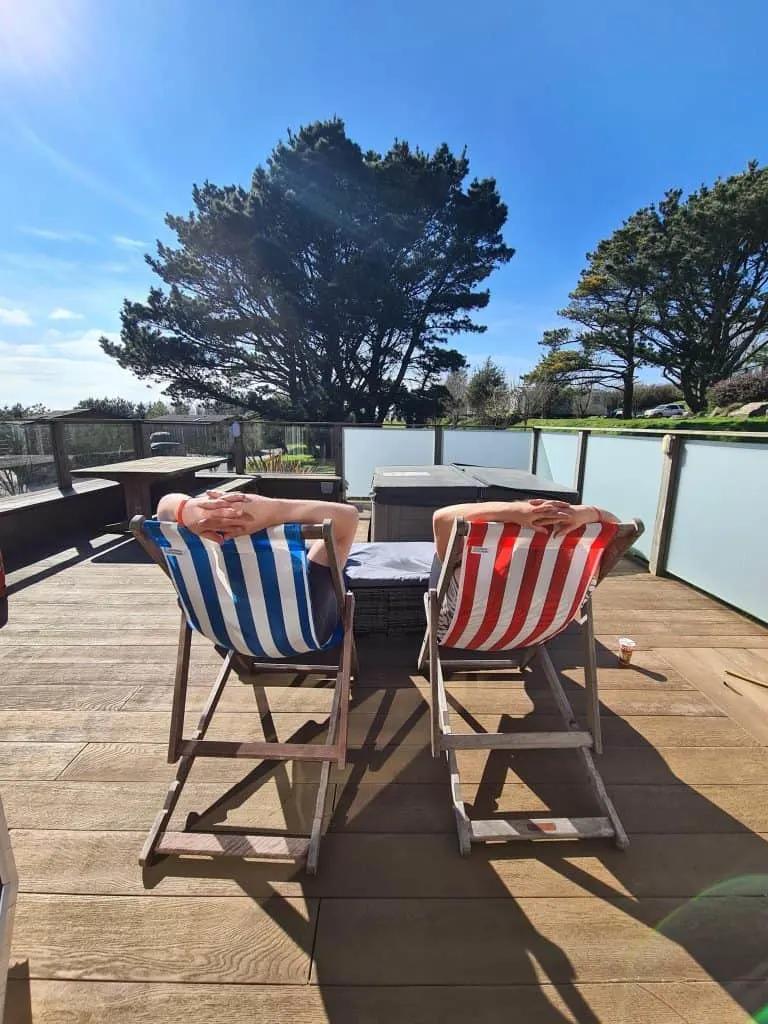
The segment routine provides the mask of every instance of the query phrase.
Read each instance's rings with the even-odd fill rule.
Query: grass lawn
[[[664,430],[704,430],[736,432],[743,431],[768,432],[768,417],[743,418],[723,417],[714,418],[703,416],[698,417],[662,418],[639,418],[628,420],[599,417],[528,420],[526,426],[551,428],[566,427],[582,427],[594,429],[607,428],[617,429]]]

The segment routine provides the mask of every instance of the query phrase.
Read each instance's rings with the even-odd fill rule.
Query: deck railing
[[[647,528],[635,551],[648,562],[651,573],[673,575],[764,621],[768,621],[768,542],[765,538],[765,510],[768,506],[768,434],[745,432],[730,434],[682,429],[673,431],[569,427],[502,430],[427,428],[392,429],[362,425],[295,423],[194,424],[180,419],[178,423],[88,418],[84,421],[54,420],[48,423],[0,422],[0,496],[52,486],[69,488],[71,468],[150,455],[150,433],[159,430],[169,433],[182,454],[222,455],[236,472],[334,472],[345,480],[348,498],[368,498],[375,467],[459,463],[527,470],[560,483],[573,484],[585,502],[607,507],[623,518],[640,517]]]

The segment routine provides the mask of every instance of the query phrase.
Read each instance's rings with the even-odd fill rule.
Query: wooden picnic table
[[[204,457],[186,456],[158,456],[72,470],[72,476],[107,479],[119,482],[124,487],[126,511],[129,518],[135,515],[151,516],[153,512],[151,492],[151,484],[177,477],[193,476],[197,472],[226,462],[226,456]]]

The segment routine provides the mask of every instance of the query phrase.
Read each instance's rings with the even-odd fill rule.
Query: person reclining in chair
[[[512,523],[529,528],[538,533],[567,534],[587,524],[601,522],[619,523],[619,519],[608,511],[589,505],[574,505],[558,500],[536,498],[526,501],[502,502],[498,501],[458,504],[438,509],[433,516],[433,532],[435,548],[435,557],[430,578],[430,588],[436,588],[444,560],[448,551],[453,525],[456,519],[468,521]],[[457,567],[450,582],[441,608],[439,625],[441,633],[452,620],[456,607],[459,580]]]
[[[343,572],[356,532],[359,515],[355,506],[321,501],[268,498],[264,496],[239,492],[221,493],[214,490],[198,497],[178,493],[165,495],[159,501],[156,514],[157,520],[177,522],[202,538],[218,543],[273,527],[289,523],[317,525],[330,518],[339,567]],[[308,569],[310,593],[316,631],[323,635],[330,634],[338,620],[339,610],[324,541],[320,538],[311,544],[308,554]]]

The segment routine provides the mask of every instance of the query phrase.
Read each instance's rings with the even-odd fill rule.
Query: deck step
[[[574,730],[556,732],[498,733],[444,734],[440,736],[440,744],[443,749],[506,749],[516,750],[589,748],[593,746],[593,738],[590,732]]]
[[[558,817],[530,817],[505,819],[477,820],[470,822],[472,842],[550,839],[607,838],[615,835],[614,829],[607,817],[570,818]]]
[[[305,838],[254,834],[234,833],[174,832],[166,832],[154,851],[159,855],[188,855],[250,857],[265,859],[288,860],[300,860],[306,857],[310,840]]]

